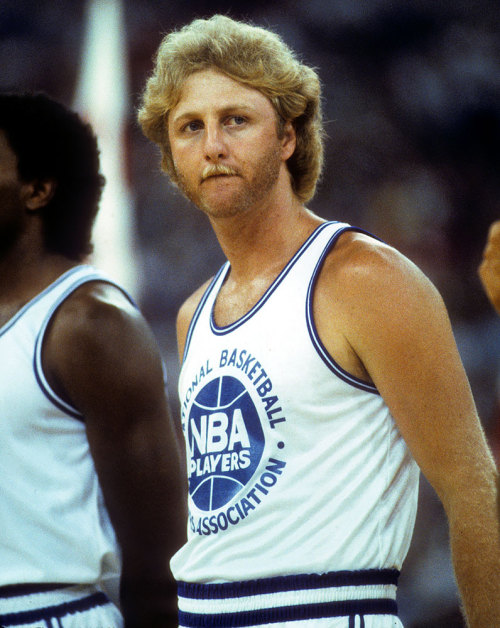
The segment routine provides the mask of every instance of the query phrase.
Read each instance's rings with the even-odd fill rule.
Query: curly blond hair
[[[155,66],[142,95],[142,101],[138,114],[138,119],[145,136],[160,146],[162,154],[162,168],[176,184],[176,174],[168,138],[168,113],[177,104],[182,86],[186,78],[194,72],[210,68],[215,68],[231,78],[256,89],[268,97],[275,109],[281,122],[292,121],[296,132],[297,142],[295,152],[287,161],[294,193],[302,202],[306,202],[313,197],[323,164],[323,130],[321,106],[321,90],[319,78],[313,69],[299,62],[292,50],[274,32],[220,15],[216,15],[208,19],[197,19],[180,29],[165,36],[157,52]]]

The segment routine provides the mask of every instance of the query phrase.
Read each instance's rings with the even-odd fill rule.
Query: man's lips
[[[237,171],[227,166],[218,164],[219,165],[214,165],[208,166],[203,170],[201,180],[203,182],[209,178],[220,177],[238,176]]]

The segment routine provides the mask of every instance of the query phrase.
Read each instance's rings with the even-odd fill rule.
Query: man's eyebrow
[[[239,104],[235,103],[226,106],[216,111],[221,115],[226,115],[235,111],[241,111],[243,112],[248,111],[252,111],[255,109],[253,107],[247,104]],[[181,122],[186,119],[195,119],[201,117],[202,115],[198,109],[191,109],[193,110],[181,111],[173,117],[172,121],[174,124]]]

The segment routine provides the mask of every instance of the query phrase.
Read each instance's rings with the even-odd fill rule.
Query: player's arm
[[[195,291],[181,306],[178,312],[176,324],[178,351],[180,361],[182,364],[186,339],[191,321],[199,303],[212,279],[210,279]]]
[[[331,255],[320,278],[315,305],[320,333],[326,345],[345,359],[345,365],[371,378],[393,414],[401,432],[421,469],[438,494],[447,513],[455,572],[467,617],[471,627],[500,626],[500,538],[497,506],[498,474],[479,421],[470,389],[458,352],[447,313],[441,298],[429,280],[408,260],[391,248],[360,235],[349,235],[339,242],[339,250]],[[344,338],[344,353],[338,351],[338,337]]]
[[[127,628],[165,628],[177,625],[176,616],[177,611],[176,588],[169,566],[169,558],[183,543],[186,532],[186,518],[184,476],[165,393],[161,358],[155,339],[144,318],[117,288],[103,283],[83,285],[59,308],[46,338],[43,357],[45,373],[54,389],[84,415],[89,444],[105,499],[122,551],[123,568],[120,588],[121,602]]]
[[[487,295],[495,309],[500,315],[500,221],[496,221],[491,226],[489,230],[488,239],[483,254],[483,258],[479,270],[479,275]]]

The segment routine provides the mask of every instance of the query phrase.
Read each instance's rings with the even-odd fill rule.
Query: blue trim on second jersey
[[[40,377],[38,369],[34,357],[33,366],[34,372],[36,380],[42,392],[49,401],[60,410],[65,413],[82,422],[84,422],[84,416],[74,408],[56,396],[51,389],[46,386],[44,382]]]
[[[351,374],[342,368],[333,358],[329,353],[319,337],[313,315],[313,293],[320,271],[327,256],[335,245],[341,235],[348,231],[354,231],[375,237],[366,231],[356,227],[348,226],[336,232],[335,232],[325,248],[317,263],[310,282],[307,294],[306,303],[306,321],[310,337],[313,345],[321,358],[328,368],[337,376],[346,383],[366,392],[377,394],[380,394],[375,386]]]
[[[10,320],[6,322],[4,326],[0,328],[0,336],[7,332],[23,315],[28,310],[66,279],[73,274],[80,272],[85,265],[79,265],[69,269],[48,286],[35,296],[19,310],[16,312]]]
[[[68,286],[59,296],[46,315],[42,324],[35,342],[35,346],[33,356],[33,369],[36,380],[42,392],[53,405],[63,412],[84,423],[84,416],[75,408],[59,397],[51,388],[43,373],[42,358],[41,354],[43,342],[47,328],[52,318],[57,310],[72,293],[78,288],[87,283],[94,282],[101,282],[115,287],[127,298],[133,307],[138,308],[134,300],[128,292],[118,284],[88,265],[80,265],[63,274],[60,278],[50,285],[42,294],[46,294],[72,275],[86,268],[89,270],[89,274],[83,275]]]
[[[330,221],[322,224],[317,227],[301,246],[279,274],[256,304],[245,314],[235,322],[227,326],[219,327],[215,324],[213,309],[210,315],[210,325],[212,332],[216,335],[224,335],[231,332],[243,324],[249,319],[259,310],[260,310],[270,297],[275,291],[291,270],[294,265],[303,253],[320,234],[325,229],[334,224],[340,224],[340,221]]]

